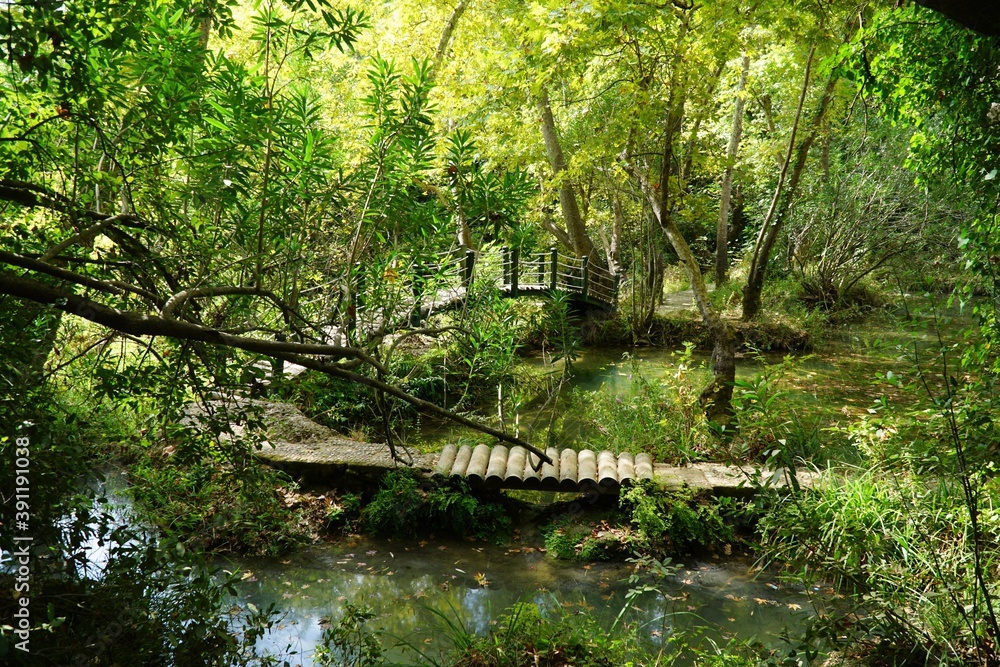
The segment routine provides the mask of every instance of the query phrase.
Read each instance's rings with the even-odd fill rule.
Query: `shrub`
[[[733,530],[725,523],[722,510],[728,507],[730,501],[721,499],[714,503],[687,490],[672,492],[665,491],[654,482],[645,479],[634,484],[621,494],[620,505],[629,515],[632,525],[637,529],[638,537],[637,545],[640,549],[677,554],[687,553],[699,549],[710,549],[719,544],[731,542],[734,538]]]
[[[188,545],[212,550],[264,554],[281,553],[306,539],[298,511],[286,506],[282,492],[295,486],[288,475],[264,466],[248,466],[238,474],[211,461],[205,461],[184,465],[146,459],[133,467],[131,473],[133,484],[129,491],[145,511],[150,521],[166,534]]]
[[[849,470],[845,476],[830,474],[809,493],[787,497],[760,520],[763,555],[767,561],[784,562],[807,586],[826,580],[856,601],[857,607],[839,606],[831,623],[835,632],[849,636],[867,649],[882,652],[892,649],[894,659],[937,664],[967,664],[974,660],[970,651],[989,634],[986,598],[975,574],[977,548],[989,595],[995,599],[1000,568],[1000,513],[992,509],[1000,505],[1000,491],[995,480],[974,479],[981,510],[974,530],[960,481],[942,476],[931,481],[896,468],[872,464],[872,470]]]
[[[819,422],[815,420],[802,420],[796,411],[788,406],[786,398],[785,379],[810,357],[785,357],[777,364],[764,363],[761,371],[750,378],[735,380],[732,403],[738,435],[734,442],[729,456],[740,461],[752,461],[764,454],[780,452],[785,463],[798,459],[811,458],[820,453],[823,447]]]
[[[691,380],[691,357],[694,347],[688,343],[684,352],[679,355],[677,371],[658,380],[651,380],[642,375],[638,361],[633,360],[630,390],[617,395],[577,390],[572,396],[569,414],[587,424],[593,433],[588,444],[596,450],[648,452],[656,461],[682,463],[702,459],[713,453],[715,446],[698,399],[699,391]]]
[[[418,479],[415,473],[407,468],[388,471],[383,479],[381,488],[361,512],[362,526],[371,533],[388,536],[406,535],[413,536],[425,531],[428,525],[459,536],[473,536],[480,539],[500,540],[510,532],[512,521],[505,508],[499,503],[484,500],[471,493],[464,482],[442,484]]]
[[[371,632],[366,629],[367,622],[375,618],[375,614],[370,608],[356,606],[349,602],[345,604],[344,615],[338,623],[324,629],[320,644],[316,649],[313,656],[314,663],[320,667],[373,667],[383,664],[384,649],[376,633]]]

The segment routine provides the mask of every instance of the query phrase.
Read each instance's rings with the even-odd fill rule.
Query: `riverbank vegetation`
[[[715,647],[664,627],[654,646],[618,621],[608,630],[589,614],[552,614],[527,602],[508,609],[485,633],[446,622],[456,647],[446,664],[816,664],[818,647],[869,665],[1000,664],[1000,524],[996,483],[997,200],[999,17],[933,3],[799,3],[562,1],[429,3],[406,0],[367,7],[327,0],[71,2],[5,3],[0,12],[0,532],[0,659],[20,664],[278,664],[257,642],[276,626],[276,611],[233,603],[239,575],[210,565],[222,553],[293,556],[299,546],[361,531],[391,539],[428,532],[479,541],[516,540],[525,521],[541,529],[530,548],[575,561],[637,558],[636,591],[669,571],[663,559],[748,552],[800,582],[845,596],[782,652],[739,643]],[[442,440],[649,453],[659,463],[722,462],[769,473],[748,475],[752,500],[719,499],[639,483],[583,512],[533,509],[522,499],[405,472],[414,453],[437,451]],[[399,468],[364,488],[336,488],[265,467],[255,457],[268,440],[299,442],[323,426],[358,443],[384,443]],[[314,663],[379,664],[388,659],[363,607],[352,607],[324,632]],[[127,514],[105,507],[99,471],[109,464],[127,470],[133,507]],[[274,433],[262,399],[300,409],[310,420]],[[603,347],[613,349],[617,387],[586,364]],[[805,468],[816,472],[813,488],[768,483]],[[668,371],[642,360],[659,347],[676,353]],[[439,664],[411,645],[413,662]]]

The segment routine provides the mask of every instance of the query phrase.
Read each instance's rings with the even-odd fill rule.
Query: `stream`
[[[576,564],[554,560],[537,548],[535,539],[505,547],[470,542],[382,541],[354,536],[344,543],[317,545],[284,559],[242,559],[227,563],[246,571],[241,591],[244,601],[260,606],[274,604],[286,614],[264,646],[306,665],[326,626],[340,619],[345,602],[367,605],[377,614],[371,625],[388,636],[434,654],[450,648],[448,622],[481,636],[515,602],[535,603],[543,613],[590,613],[604,627],[611,628],[625,604],[632,567],[629,563]],[[751,563],[738,559],[686,563],[673,575],[656,584],[648,575],[641,581],[658,589],[640,595],[623,615],[653,652],[674,632],[722,646],[730,639],[759,641],[770,647],[779,647],[781,631],[799,629],[814,612],[811,599],[818,592],[789,588],[767,573],[754,574]],[[798,357],[783,378],[784,408],[831,420],[863,413],[892,387],[884,380],[889,372],[900,375],[912,372],[911,352],[931,348],[938,342],[925,320],[912,326],[871,324],[852,327],[851,332],[831,336],[815,353]],[[580,391],[619,395],[634,390],[637,372],[651,382],[677,372],[680,350],[638,349],[586,349],[574,363],[572,380],[558,392]],[[518,420],[522,435],[537,436],[544,432],[553,409],[560,409],[550,394],[525,403]],[[783,354],[745,355],[738,360],[738,379],[750,379],[783,358]],[[459,441],[469,433],[444,424],[425,427],[420,437],[424,446]],[[707,355],[695,352],[690,363],[691,380],[696,387],[707,377]],[[561,375],[563,367],[536,357],[525,361],[541,374]],[[587,434],[584,424],[563,424],[561,437],[586,442]],[[392,658],[413,661],[414,653],[400,653],[398,647]]]
[[[399,646],[406,641],[432,656],[446,654],[452,646],[446,626],[451,622],[480,637],[486,634],[497,618],[518,602],[534,603],[544,615],[589,613],[602,628],[611,628],[625,605],[634,566],[629,563],[571,563],[554,559],[537,546],[541,541],[534,526],[524,525],[509,546],[459,540],[390,540],[351,535],[338,542],[320,543],[281,557],[216,558],[215,566],[243,573],[233,604],[264,609],[273,604],[281,613],[280,619],[257,647],[294,665],[309,666],[325,627],[340,620],[347,603],[371,608],[377,616],[368,627],[381,631],[389,650],[388,659],[406,663],[416,662],[416,654]],[[722,645],[731,639],[756,641],[778,648],[782,630],[796,631],[814,614],[812,601],[820,592],[789,586],[770,573],[756,573],[750,560],[731,558],[679,564],[673,575],[659,581],[644,573],[638,583],[653,588],[637,597],[622,616],[653,653],[673,634],[682,633],[693,644],[696,637]],[[123,471],[109,467],[90,486],[108,501],[105,507],[119,523],[142,524],[127,493],[128,479]],[[88,571],[98,578],[108,555],[106,547],[95,538],[86,545]]]
[[[262,647],[307,666],[326,625],[340,619],[345,603],[369,606],[377,615],[371,626],[384,632],[386,637],[405,641],[433,654],[444,653],[452,646],[443,616],[477,635],[485,635],[494,620],[516,602],[535,603],[543,614],[589,612],[603,628],[610,628],[625,603],[632,566],[626,563],[573,564],[555,560],[531,546],[499,546],[462,542],[416,542],[353,537],[345,543],[314,546],[285,559],[239,559],[227,564],[245,571],[241,589],[243,600],[263,608],[273,603],[286,613]],[[777,648],[782,629],[797,630],[811,613],[810,596],[802,589],[789,588],[766,576],[752,578],[750,563],[740,560],[691,563],[655,586],[659,591],[640,594],[623,619],[639,626],[639,636],[654,651],[671,633],[699,631],[705,639],[723,645],[731,638],[755,640]],[[390,657],[404,661],[416,657],[397,648]],[[646,575],[641,583],[655,583]]]
[[[217,561],[218,565],[243,572],[235,604],[266,608],[273,604],[283,615],[259,646],[295,665],[308,665],[326,627],[339,621],[347,603],[370,607],[376,616],[368,626],[382,632],[387,645],[396,644],[388,658],[413,663],[418,656],[403,644],[414,646],[433,658],[452,648],[450,624],[482,637],[515,602],[535,603],[543,614],[590,613],[603,628],[611,628],[620,614],[654,653],[674,633],[721,646],[733,639],[780,647],[782,630],[797,631],[814,612],[812,601],[819,592],[789,587],[767,572],[755,573],[750,562],[735,558],[685,563],[674,574],[658,582],[646,574],[639,583],[650,586],[623,613],[634,567],[628,563],[569,564],[547,556],[530,528],[507,547],[466,541],[379,540],[353,535],[337,543],[317,544],[281,558],[238,558]],[[853,329],[851,335],[826,341],[819,352],[797,362],[785,378],[791,409],[833,416],[863,412],[887,387],[875,381],[892,371],[900,375],[913,367],[905,358],[907,348],[932,346],[937,338],[917,331],[886,330],[875,327]],[[583,391],[621,394],[632,390],[637,372],[651,382],[677,371],[677,352],[652,348],[632,350],[588,350],[576,361],[571,385]],[[533,433],[528,414],[536,415],[535,433],[544,428],[546,404],[543,399],[522,407],[522,435]],[[750,378],[782,356],[772,355],[738,361],[738,378]],[[127,480],[111,475],[104,490],[115,505],[130,505],[122,489]],[[425,445],[461,437],[452,428],[426,428],[421,438]],[[526,361],[543,372],[562,373],[560,368],[536,359]],[[107,556],[95,542],[90,561],[99,565]],[[692,368],[696,385],[705,369]],[[693,366],[703,365],[704,356],[695,355]],[[586,442],[585,430],[577,435]]]
[[[892,395],[896,390],[886,381],[887,375],[901,377],[913,371],[912,356],[916,348],[926,360],[938,339],[925,316],[905,327],[898,321],[853,325],[849,331],[834,332],[812,353],[791,355],[791,362],[781,379],[778,409],[824,420],[829,425],[847,415],[862,415],[884,394]],[[514,410],[506,403],[508,429],[531,441],[547,442],[556,447],[584,448],[594,433],[587,424],[570,413],[550,435],[549,426],[558,422],[573,392],[596,393],[607,396],[620,396],[635,391],[639,380],[658,382],[677,374],[684,349],[640,348],[595,348],[582,350],[572,365],[570,377],[560,385],[559,378],[564,374],[564,362],[549,363],[540,356],[527,357],[522,363],[550,385]],[[476,434],[451,423],[425,422],[416,438],[420,447],[435,451],[448,442],[476,444]],[[788,353],[770,352],[761,354],[739,353],[737,359],[737,381],[752,381],[768,367],[780,363]],[[694,351],[686,362],[685,381],[697,392],[706,384],[710,373],[708,351]],[[947,322],[944,334],[952,341],[961,329],[956,322]],[[968,324],[968,316],[960,316],[957,323]]]

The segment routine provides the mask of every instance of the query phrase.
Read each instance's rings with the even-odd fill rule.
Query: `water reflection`
[[[861,415],[885,393],[892,399],[894,390],[886,380],[888,372],[899,379],[914,373],[913,355],[916,349],[925,363],[940,345],[935,326],[943,326],[942,334],[946,342],[958,340],[963,327],[970,322],[968,316],[955,313],[951,319],[943,320],[926,315],[917,316],[909,323],[890,319],[856,323],[845,329],[830,331],[817,349],[807,355],[792,355],[797,361],[788,368],[780,388],[784,392],[779,409],[799,412],[822,421],[821,427],[830,426],[848,414]],[[590,424],[571,413],[564,415],[571,391],[594,392],[604,396],[622,396],[637,390],[637,377],[654,382],[677,373],[683,350],[680,346],[675,349],[653,348],[594,348],[583,350],[573,365],[572,375],[562,383],[564,365],[562,361],[551,364],[541,357],[528,358],[522,362],[550,379],[551,389],[540,391],[516,411],[516,426],[521,437],[559,447],[576,446],[600,439]],[[424,422],[419,437],[427,447],[433,448],[448,442],[464,442],[477,437],[464,428],[448,423]],[[757,354],[741,353],[737,361],[737,380],[749,380],[760,374],[766,365],[779,363],[787,354],[782,352]],[[709,354],[696,351],[689,359],[686,378],[694,388],[707,383]]]
[[[496,618],[516,602],[534,602],[543,613],[591,613],[603,627],[611,627],[625,602],[631,565],[623,564],[574,565],[556,561],[534,548],[482,546],[466,543],[375,541],[358,538],[346,545],[326,545],[308,549],[289,559],[252,559],[230,562],[228,566],[247,570],[240,593],[243,600],[265,607],[270,604],[287,611],[281,624],[264,645],[273,652],[294,654],[294,661],[309,665],[312,651],[320,640],[325,623],[340,620],[346,603],[370,606],[378,616],[372,626],[434,653],[450,648],[442,617],[480,636],[487,632]],[[643,594],[624,618],[640,628],[652,647],[672,632],[705,629],[707,637],[723,642],[730,637],[753,638],[777,646],[777,635],[785,628],[800,627],[811,606],[805,591],[788,589],[768,580],[753,581],[746,563],[702,563],[683,569],[659,586],[661,593]]]

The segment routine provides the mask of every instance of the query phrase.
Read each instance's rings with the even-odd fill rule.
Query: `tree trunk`
[[[735,334],[731,325],[723,320],[710,302],[704,278],[697,260],[673,219],[670,183],[671,176],[679,173],[674,147],[682,128],[686,99],[684,93],[686,86],[681,85],[679,71],[684,52],[683,44],[689,26],[686,20],[682,27],[674,53],[673,71],[665,121],[660,177],[656,188],[651,184],[646,173],[630,162],[627,149],[623,157],[624,167],[637,181],[651,208],[652,212],[683,265],[688,276],[699,312],[713,342],[712,370],[713,378],[701,394],[701,405],[710,419],[718,423],[725,423],[731,413],[731,400],[735,369]]]
[[[579,256],[594,256],[594,244],[586,232],[573,184],[566,174],[567,164],[558,136],[546,88],[542,87],[535,100],[541,123],[542,132],[550,164],[559,188],[560,205],[566,234],[572,244],[571,249]]]
[[[619,276],[621,269],[621,259],[620,255],[621,243],[623,237],[624,223],[624,215],[618,198],[616,195],[613,202],[613,224],[611,238],[608,244],[607,257],[609,269],[613,275]]]
[[[457,225],[457,237],[460,245],[468,250],[476,250],[475,242],[464,211],[461,205],[459,194],[456,188],[452,192],[455,204],[455,214]]]
[[[712,379],[702,391],[700,397],[700,402],[709,420],[717,424],[727,424],[732,412],[731,404],[735,380],[736,333],[734,328],[728,321],[718,318],[714,330],[709,326],[710,339],[714,342],[711,359]]]
[[[436,50],[432,62],[435,73],[440,67],[440,65],[446,54],[451,42],[458,22],[468,6],[468,0],[460,0],[453,10],[443,30]]]
[[[774,244],[793,201],[807,160],[809,151],[820,131],[823,119],[832,99],[838,77],[830,75],[818,108],[813,118],[809,134],[797,148],[795,164],[785,189],[780,180],[770,209],[758,236],[744,293],[743,308],[743,320],[749,321],[755,318],[761,308],[761,297],[766,270]],[[800,108],[806,93],[804,85]],[[792,157],[790,149],[788,157]]]
[[[716,286],[720,286],[728,280],[728,239],[729,217],[734,167],[737,157],[742,135],[742,126],[744,110],[744,103],[743,94],[745,90],[748,76],[750,62],[748,54],[744,49],[742,61],[742,67],[736,96],[732,130],[727,153],[727,161],[722,183],[720,209],[719,218],[717,228],[715,273],[716,277]]]
[[[460,0],[451,13],[442,31],[437,48],[432,60],[432,72],[435,77],[440,68],[443,60],[452,42],[457,25],[468,6],[470,0]],[[452,187],[452,193],[457,231],[457,238],[461,246],[467,249],[476,250],[476,245],[466,217],[461,205],[459,193],[457,187]]]
[[[710,302],[704,278],[697,260],[673,219],[662,209],[662,202],[644,174],[627,163],[625,168],[638,180],[641,189],[651,207],[652,211],[683,265],[688,276],[699,312],[713,343],[711,366],[713,378],[701,393],[700,402],[708,418],[717,423],[725,424],[732,411],[731,402],[735,370],[735,333],[731,324],[722,319]]]

